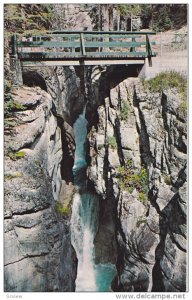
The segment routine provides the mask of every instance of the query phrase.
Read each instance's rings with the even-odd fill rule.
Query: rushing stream
[[[74,125],[74,130],[76,146],[75,155],[75,161],[73,169],[74,176],[74,180],[76,187],[76,192],[74,196],[73,203],[71,221],[71,236],[72,244],[76,252],[78,260],[78,264],[76,284],[76,291],[109,291],[112,280],[116,273],[116,269],[114,265],[110,264],[101,264],[95,265],[94,258],[94,241],[96,233],[97,233],[99,216],[99,201],[97,195],[89,192],[86,188],[86,169],[87,165],[85,157],[86,157],[85,144],[87,136],[87,121],[85,117],[85,109],[84,112],[79,116]]]

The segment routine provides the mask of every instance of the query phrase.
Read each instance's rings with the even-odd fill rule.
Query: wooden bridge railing
[[[77,60],[94,59],[98,60],[107,59],[120,59],[149,58],[150,61],[152,57],[157,55],[153,52],[152,47],[155,43],[150,41],[149,36],[156,34],[153,32],[139,32],[97,31],[56,31],[54,32],[50,32],[44,35],[36,35],[29,37],[22,37],[12,36],[11,43],[12,55],[18,55],[19,60],[26,61],[35,60],[39,61],[52,60],[70,60],[79,59]]]

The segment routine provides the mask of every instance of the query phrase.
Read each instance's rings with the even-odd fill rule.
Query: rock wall
[[[65,132],[61,124],[60,120],[55,113],[53,99],[49,94],[39,88],[23,87],[13,87],[12,94],[15,112],[5,119],[5,198],[4,202],[5,218],[5,238],[4,243],[5,249],[4,254],[5,270],[5,291],[18,291],[22,292],[29,291],[74,291],[75,287],[74,283],[76,276],[76,256],[70,242],[69,216],[63,217],[56,209],[56,201],[61,200],[62,196],[61,191],[62,182],[65,182],[62,177],[63,151],[62,136]]]
[[[100,230],[103,234],[98,233],[96,240],[96,261],[113,261],[117,255],[117,264],[118,276],[113,282],[112,287],[114,291],[186,291],[186,185],[187,135],[186,112],[183,108],[183,100],[174,88],[160,93],[153,93],[143,87],[139,79],[130,78],[119,83],[110,79],[107,87],[100,85],[101,95],[104,88],[109,92],[97,101],[104,103],[97,108],[97,121],[92,127],[89,134],[90,148],[90,163],[88,174],[97,192],[102,198],[101,204],[103,213],[101,217]]]

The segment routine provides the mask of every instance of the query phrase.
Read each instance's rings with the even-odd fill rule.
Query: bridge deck
[[[143,64],[147,57],[151,62],[151,57],[156,56],[156,53],[152,51],[153,42],[151,43],[148,36],[156,33],[152,32],[120,32],[116,31],[112,32],[101,31],[103,32],[85,31],[86,32],[78,31],[60,31],[48,33],[40,36],[22,37],[18,38],[15,36],[12,37],[12,56],[16,56],[21,60],[23,65],[30,65],[30,66],[39,64],[42,65],[84,65],[107,64],[131,64]]]

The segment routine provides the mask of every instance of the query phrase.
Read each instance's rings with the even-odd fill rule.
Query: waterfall
[[[96,275],[94,265],[94,239],[97,231],[98,223],[98,213],[99,205],[97,196],[88,192],[85,188],[82,193],[82,186],[85,186],[85,176],[81,176],[87,166],[85,157],[86,157],[85,145],[87,134],[87,121],[85,117],[85,108],[83,113],[79,116],[74,125],[75,143],[76,141],[75,160],[73,170],[74,176],[74,180],[76,187],[76,192],[73,199],[73,203],[71,221],[71,236],[72,244],[76,252],[78,260],[78,266],[76,284],[76,291],[96,291]]]
[[[74,125],[74,130],[76,147],[75,154],[75,160],[73,168],[74,181],[76,192],[73,199],[71,222],[71,241],[76,253],[78,261],[76,284],[76,291],[109,291],[111,281],[116,273],[115,265],[110,264],[103,265],[101,264],[95,265],[94,248],[94,240],[98,229],[99,209],[99,200],[97,195],[89,192],[86,185],[87,178],[86,175],[86,169],[87,165],[86,160],[86,153],[87,123],[88,123],[85,117],[85,108],[83,113],[79,116]]]
[[[85,150],[85,145],[87,134],[87,125],[88,123],[85,117],[86,106],[85,106],[82,114],[80,114],[73,126],[75,138],[76,147],[75,154],[75,162],[73,167],[73,171],[75,174],[76,170],[78,170],[82,168],[85,168],[87,165],[85,158],[86,155]]]
[[[87,192],[82,194],[76,193],[74,197],[73,202],[71,222],[71,233],[72,243],[77,255],[78,261],[78,266],[76,284],[76,291],[96,291],[96,275],[94,265],[94,240],[97,229],[98,211],[98,200],[96,196]]]

